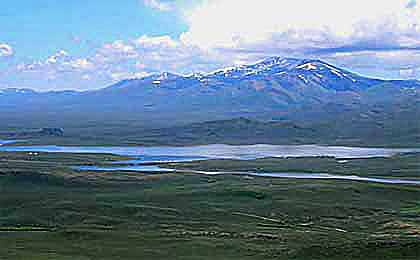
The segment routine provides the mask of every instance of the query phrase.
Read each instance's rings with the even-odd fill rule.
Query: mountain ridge
[[[131,81],[131,82],[151,80],[153,84],[158,85],[167,80],[171,81],[179,79],[186,80],[196,80],[207,83],[212,80],[214,81],[218,80],[237,81],[253,79],[260,79],[269,76],[293,76],[297,77],[304,82],[316,78],[321,82],[323,77],[326,77],[345,80],[347,86],[360,81],[364,84],[364,88],[380,83],[391,82],[397,83],[402,82],[409,82],[412,84],[420,84],[419,80],[388,80],[361,76],[357,74],[330,64],[321,60],[315,59],[307,59],[285,58],[274,56],[253,64],[222,68],[209,73],[201,73],[189,75],[182,75],[168,72],[164,72],[157,74],[141,78],[128,79],[110,86],[114,86],[123,85],[120,83]],[[339,88],[338,90],[354,90],[351,88]]]
[[[187,75],[183,75],[170,72],[163,72],[142,77],[136,78],[127,78],[105,87],[94,90],[79,91],[73,90],[51,91],[39,92],[29,88],[0,88],[0,94],[7,92],[34,93],[82,93],[100,91],[107,88],[121,86],[130,83],[141,81],[152,82],[155,86],[165,81],[171,81],[180,79],[201,80],[201,81],[215,78],[236,79],[240,78],[245,79],[255,76],[279,76],[288,74],[290,75],[303,76],[299,79],[305,81],[304,77],[312,72],[312,74],[320,78],[324,75],[319,74],[320,71],[334,75],[339,78],[346,78],[354,83],[361,79],[375,81],[376,83],[383,82],[401,83],[401,85],[411,84],[420,84],[420,80],[412,79],[405,80],[401,79],[381,79],[373,77],[366,77],[350,71],[343,69],[319,59],[309,59],[283,58],[279,56],[274,56],[252,64],[227,67],[219,69],[209,73],[195,73]],[[302,74],[296,74],[299,70]]]
[[[409,104],[410,110],[416,110],[420,103],[420,82],[416,80],[393,80],[371,79],[315,59],[301,59],[272,57],[253,64],[226,68],[205,74],[179,75],[166,72],[137,79],[127,79],[101,89],[81,92],[74,91],[40,92],[26,90],[22,91],[14,89],[0,92],[0,119],[19,124],[27,118],[35,118],[41,122],[56,120],[60,122],[69,119],[91,121],[102,125],[104,120],[117,120],[124,119],[163,125],[190,123],[243,117],[262,120],[283,119],[295,121],[319,121],[351,111],[356,114],[378,111],[385,113],[403,109],[405,104]],[[41,123],[35,127],[44,127]]]

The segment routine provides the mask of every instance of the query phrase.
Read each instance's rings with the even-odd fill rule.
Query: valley
[[[179,259],[348,259],[415,260],[420,253],[419,187],[420,179],[419,151],[420,135],[420,83],[416,81],[391,81],[366,78],[318,60],[283,59],[274,57],[255,64],[224,69],[205,75],[183,76],[167,73],[136,79],[128,79],[106,88],[90,91],[39,92],[19,89],[8,89],[0,92],[0,140],[0,164],[0,258],[11,259]]]
[[[387,184],[340,180],[285,179],[237,175],[209,175],[195,174],[194,170],[229,171],[292,172],[308,171],[372,177],[401,178],[419,178],[418,154],[395,155],[388,158],[353,159],[345,163],[333,158],[270,158],[244,161],[230,160],[218,160],[172,163],[165,163],[160,166],[181,169],[183,172],[75,171],[70,168],[74,165],[101,165],[133,159],[128,157],[105,154],[80,154],[56,153],[0,152],[0,165],[1,216],[0,223],[0,255],[6,259],[69,259],[113,259],[117,256],[126,259],[150,258],[157,259],[195,259],[198,254],[203,259],[342,259],[344,253],[348,259],[417,259],[419,253],[420,223],[418,216],[420,189],[414,185]]]
[[[19,137],[29,139],[35,144],[92,145],[196,145],[217,143],[236,144],[306,144],[311,143],[331,145],[370,146],[414,146],[420,142],[420,83],[414,80],[402,81],[373,79],[360,76],[322,61],[273,57],[254,64],[222,69],[209,74],[184,76],[166,73],[135,79],[124,80],[111,86],[92,91],[35,92],[30,90],[7,89],[0,92],[0,138],[15,139]]]
[[[1,2],[0,16],[0,260],[417,260],[420,256],[420,0],[366,0],[343,1],[331,0],[291,1],[281,0],[158,0],[102,1],[15,0]]]

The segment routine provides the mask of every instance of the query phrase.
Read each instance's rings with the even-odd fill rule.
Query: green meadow
[[[183,173],[85,172],[72,171],[68,166],[81,164],[94,165],[127,158],[107,155],[47,154],[30,155],[26,153],[0,153],[0,259],[209,259],[405,259],[417,259],[420,254],[420,186],[325,180],[297,180],[224,175],[210,176],[188,173],[192,170],[291,171],[323,172],[369,176],[419,178],[419,155],[402,155],[387,159],[352,160],[344,164],[330,158],[268,159],[249,161],[205,161],[169,165],[181,169]]]

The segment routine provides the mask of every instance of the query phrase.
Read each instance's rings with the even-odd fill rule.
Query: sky
[[[272,56],[321,59],[366,76],[389,79],[420,79],[420,3],[415,0],[202,0],[123,0],[119,1],[87,0],[60,1],[54,0],[15,0],[2,2],[0,10],[0,88],[30,88],[41,91],[72,89],[85,90],[101,88],[127,78],[137,78],[165,71],[187,75],[199,72],[206,73],[223,67],[253,63]]]

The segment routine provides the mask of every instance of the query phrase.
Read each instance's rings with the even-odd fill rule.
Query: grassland
[[[387,159],[354,160],[342,165],[330,158],[308,159],[269,159],[245,162],[231,161],[217,161],[170,165],[187,170],[185,173],[149,174],[121,172],[97,173],[72,171],[67,166],[83,164],[102,164],[107,161],[126,159],[108,155],[91,155],[0,153],[0,259],[82,259],[303,259],[417,259],[420,254],[420,190],[418,186],[380,184],[325,180],[294,180],[263,178],[253,178],[242,176],[207,176],[188,173],[188,169],[209,169],[274,171],[301,170],[378,176],[419,177],[418,156],[408,155]]]
[[[416,148],[420,142],[420,124],[419,111],[405,110],[399,114],[367,120],[358,118],[360,115],[349,114],[343,115],[332,112],[333,118],[313,122],[309,120],[290,120],[262,121],[240,117],[232,119],[189,123],[168,120],[165,125],[158,124],[145,120],[114,119],[108,118],[82,119],[60,119],[51,126],[50,118],[35,120],[22,120],[15,122],[9,118],[2,119],[4,115],[0,114],[0,139],[20,139],[31,145],[74,145],[105,146],[109,145],[120,146],[158,146],[162,145],[179,146],[201,145],[218,143],[238,145],[255,144],[278,144],[285,145],[308,144],[355,146],[366,147],[412,147]],[[35,136],[18,134],[24,132],[36,132],[45,127],[56,127],[65,129],[63,136],[45,135],[36,134]],[[336,118],[337,114],[344,118]]]

